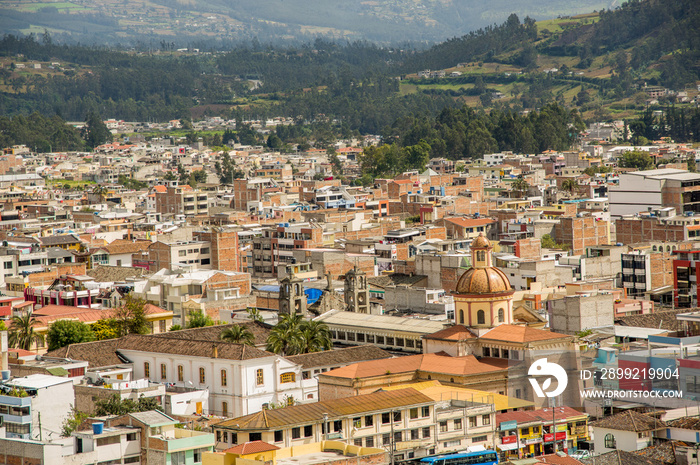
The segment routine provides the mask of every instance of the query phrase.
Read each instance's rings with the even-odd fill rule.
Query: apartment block
[[[313,223],[280,223],[276,227],[265,229],[262,236],[253,238],[253,257],[252,276],[257,277],[273,278],[277,276],[278,265],[295,264],[294,250],[301,249],[322,247],[323,241],[323,227]]]
[[[238,231],[227,228],[212,227],[204,230],[193,232],[193,239],[210,244],[211,268],[224,271],[248,271],[242,269],[241,260],[241,256],[239,248]]]
[[[194,189],[186,185],[184,186],[168,187],[166,192],[156,192],[156,212],[163,214],[183,214],[187,216],[204,215],[208,215],[208,197],[207,193]]]
[[[134,259],[132,264],[136,267],[141,267],[151,271],[157,271],[164,268],[169,269],[176,267],[188,267],[192,269],[212,269],[212,261],[211,244],[207,241],[194,241],[163,242],[159,241],[155,242],[148,247],[147,254],[147,259]]]

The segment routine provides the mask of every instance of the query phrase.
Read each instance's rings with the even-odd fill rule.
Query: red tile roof
[[[247,442],[230,448],[225,450],[225,452],[238,455],[245,455],[258,453],[275,450],[279,450],[280,448],[274,445],[259,440],[257,441]]]
[[[435,354],[419,354],[421,355],[404,356],[390,359],[376,360],[353,364],[327,372],[323,375],[342,378],[363,378],[416,371],[421,371],[459,375],[468,375],[500,371],[507,369],[507,359],[505,364],[492,362],[493,358],[483,362],[472,355],[461,357],[453,357]]]
[[[452,340],[456,341],[468,339],[477,337],[467,328],[463,325],[455,325],[450,327],[449,327],[432,334],[427,335],[422,338],[427,339],[431,339]]]
[[[567,338],[571,338],[571,336],[546,330],[532,328],[524,325],[516,325],[502,324],[490,330],[481,336],[481,339],[495,340],[522,343]]]

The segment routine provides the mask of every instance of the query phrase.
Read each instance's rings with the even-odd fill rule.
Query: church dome
[[[460,278],[456,287],[457,294],[490,294],[511,291],[511,286],[508,278],[504,272],[494,267],[487,267],[483,268],[469,268]]]
[[[491,246],[490,241],[481,233],[472,241],[471,246],[472,249],[477,248],[490,248]]]

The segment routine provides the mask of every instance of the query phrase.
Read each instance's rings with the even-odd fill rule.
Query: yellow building
[[[471,242],[472,267],[462,275],[457,284],[454,296],[456,322],[471,327],[492,327],[502,324],[511,324],[513,320],[513,307],[512,303],[514,291],[505,273],[492,265],[492,245],[487,238],[481,234]]]

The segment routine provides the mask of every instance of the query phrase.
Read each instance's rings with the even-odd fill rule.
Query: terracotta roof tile
[[[394,391],[379,391],[374,393],[343,398],[306,404],[301,404],[273,410],[264,410],[248,415],[223,421],[214,425],[216,427],[238,430],[255,430],[278,429],[294,425],[318,423],[323,420],[324,414],[328,414],[329,420],[340,417],[415,405],[435,403],[432,399],[412,388],[407,388]]]
[[[351,363],[365,361],[392,358],[391,354],[373,345],[363,345],[354,347],[345,348],[285,357],[290,361],[301,366],[303,368],[309,368],[336,365],[340,364],[345,365]]]
[[[225,450],[225,452],[234,454],[239,455],[245,455],[258,453],[275,450],[279,450],[279,447],[262,441],[253,441],[251,442],[247,442],[230,448]]]
[[[521,343],[567,338],[573,338],[571,336],[546,330],[532,328],[524,325],[514,325],[502,324],[492,329],[484,334],[481,339],[497,340]]]
[[[424,336],[423,335],[423,339],[429,339],[452,340],[458,341],[468,339],[474,338],[476,337],[468,328],[463,325],[455,325],[450,327],[449,327],[435,333]]]
[[[641,432],[666,428],[666,424],[662,421],[652,416],[643,414],[632,410],[628,410],[593,422],[590,426],[616,430]]]
[[[489,362],[483,362],[472,355],[461,357],[453,357],[434,354],[420,354],[389,359],[361,362],[324,373],[320,376],[327,376],[345,378],[363,378],[416,371],[435,372],[459,375],[466,375],[500,371],[507,368]]]
[[[126,254],[130,254],[140,252],[146,250],[152,242],[148,241],[115,240],[107,245],[102,247],[101,248],[107,251],[111,255]]]

